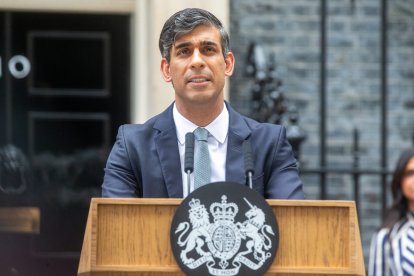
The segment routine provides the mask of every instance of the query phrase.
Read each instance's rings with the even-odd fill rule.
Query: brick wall
[[[326,120],[327,165],[332,168],[351,168],[353,163],[353,129],[359,130],[360,143],[359,166],[365,169],[380,169],[381,163],[381,0],[349,0],[347,1],[327,1],[327,24]],[[315,168],[319,166],[321,108],[320,103],[320,0],[232,0],[230,8],[230,32],[232,49],[236,57],[236,70],[231,80],[230,99],[233,106],[243,114],[251,115],[251,98],[252,79],[247,78],[244,71],[249,43],[253,41],[260,43],[268,54],[273,53],[276,59],[277,75],[283,82],[283,92],[289,103],[296,105],[299,110],[300,125],[308,135],[301,147],[301,163],[303,168]],[[389,0],[387,12],[389,19],[387,27],[388,35],[388,55],[387,62],[388,84],[387,102],[388,110],[387,122],[388,126],[388,169],[392,170],[400,152],[412,144],[414,129],[414,0]],[[364,253],[367,259],[371,235],[381,223],[380,205],[380,176],[365,175],[360,178],[359,217]],[[346,199],[353,200],[353,177],[339,174],[331,174],[328,178],[328,199]],[[302,175],[307,196],[311,199],[317,199],[319,190],[319,177],[315,175]]]

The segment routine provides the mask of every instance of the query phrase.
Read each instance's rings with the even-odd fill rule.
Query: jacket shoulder
[[[128,137],[138,135],[144,135],[144,136],[166,130],[175,126],[171,123],[172,117],[172,108],[170,107],[163,112],[149,119],[145,122],[140,124],[124,124],[119,127],[119,133],[122,132]]]
[[[264,132],[274,134],[279,134],[283,129],[284,131],[285,127],[281,125],[269,123],[262,123],[255,120],[251,118],[241,115],[242,118],[245,122],[248,127],[252,132],[252,133],[259,132]]]

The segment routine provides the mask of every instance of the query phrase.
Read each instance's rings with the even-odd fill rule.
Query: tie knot
[[[208,134],[208,130],[207,130],[204,128],[202,128],[198,127],[194,132],[195,138],[199,141],[207,141]]]

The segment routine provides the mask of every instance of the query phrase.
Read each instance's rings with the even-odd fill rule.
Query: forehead
[[[219,31],[216,27],[208,25],[200,25],[196,27],[193,30],[188,33],[182,35],[177,38],[173,46],[173,47],[179,45],[177,44],[185,43],[189,43],[194,44],[207,41],[213,42],[219,44],[221,43],[221,36]]]
[[[414,170],[414,157],[411,157],[411,158],[408,162],[406,166],[406,170]]]

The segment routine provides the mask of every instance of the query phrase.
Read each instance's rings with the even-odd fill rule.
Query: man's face
[[[175,97],[177,106],[193,107],[203,105],[216,104],[224,100],[223,91],[226,76],[231,76],[234,66],[234,56],[230,52],[224,60],[221,45],[221,38],[220,33],[215,27],[202,25],[195,28],[193,31],[178,38],[171,48],[169,64],[166,59],[162,59],[161,64],[161,70],[165,81],[172,82],[175,92]]]
[[[402,183],[402,191],[403,195],[407,198],[410,210],[414,212],[414,157],[412,157],[407,164],[406,168],[405,169],[403,178]]]

